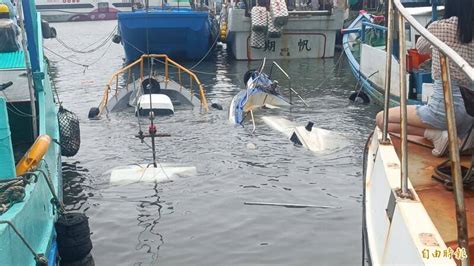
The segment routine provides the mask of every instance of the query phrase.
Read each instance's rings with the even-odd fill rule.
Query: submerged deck
[[[431,152],[431,148],[409,142],[408,146],[409,158],[409,178],[426,210],[447,246],[451,247],[455,250],[458,246],[457,241],[457,228],[455,208],[454,195],[452,191],[447,190],[445,186],[440,182],[432,178],[435,168],[440,164],[447,159],[447,157],[439,158],[432,156]],[[474,190],[464,188],[464,196],[466,208],[470,246],[470,254],[474,254]],[[400,139],[392,136],[392,140],[399,158],[401,153],[400,148]],[[469,167],[470,161],[470,156],[462,156],[461,160],[463,165]]]

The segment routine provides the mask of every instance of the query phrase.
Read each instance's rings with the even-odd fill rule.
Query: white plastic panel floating
[[[112,169],[110,177],[110,184],[128,184],[140,182],[155,182],[160,183],[165,182],[169,182],[179,177],[183,177],[192,176],[196,175],[196,167],[192,166],[186,166],[178,164],[160,164],[155,168],[151,165],[142,164],[140,165],[132,165],[119,167]]]

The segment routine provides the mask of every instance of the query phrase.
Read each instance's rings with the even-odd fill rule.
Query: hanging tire
[[[97,118],[100,112],[99,108],[95,107],[91,107],[93,108],[90,108],[88,115],[89,120],[90,119],[94,119]]]
[[[360,90],[355,92],[354,92],[350,95],[349,99],[353,102],[360,102],[364,104],[368,104],[370,103],[370,99],[366,93],[364,91]]]
[[[248,81],[251,77],[254,72],[257,70],[254,69],[250,69],[252,70],[249,70],[245,73],[243,77],[244,85],[246,86]]]
[[[60,265],[63,266],[95,266],[95,262],[93,258],[92,254],[88,254],[86,257],[80,260],[71,262],[63,261],[61,261]]]
[[[155,94],[160,93],[161,90],[159,82],[156,79],[152,78],[145,78],[142,82],[143,93],[146,94]]]
[[[92,243],[90,237],[90,230],[87,217],[81,213],[68,213],[61,216],[55,224],[55,227],[57,235],[58,251],[62,261],[71,262],[78,261],[86,258],[92,249]]]

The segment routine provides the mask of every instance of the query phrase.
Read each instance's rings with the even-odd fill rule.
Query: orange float
[[[20,176],[31,170],[35,168],[41,160],[47,151],[51,142],[51,138],[47,135],[42,135],[37,138],[33,144],[16,166],[16,176]]]

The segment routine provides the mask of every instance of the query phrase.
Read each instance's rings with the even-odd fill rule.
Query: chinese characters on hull
[[[301,39],[301,37],[297,43],[298,47],[298,52],[308,52],[312,50],[311,46],[310,48],[310,43],[308,39]],[[275,52],[276,50],[276,41],[274,40],[266,40],[265,43],[263,51],[266,52]],[[280,49],[280,55],[283,56],[288,56],[290,55],[290,51],[289,47],[284,47]]]

